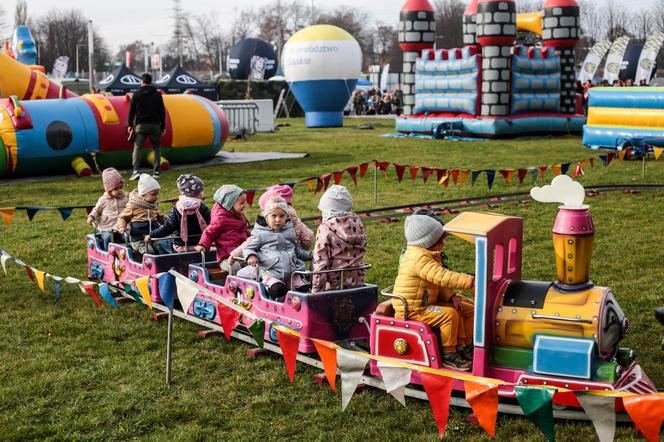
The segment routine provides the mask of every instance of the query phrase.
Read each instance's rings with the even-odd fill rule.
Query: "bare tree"
[[[652,11],[647,9],[641,9],[641,10],[633,14],[633,21],[631,21],[632,26],[630,28],[631,33],[633,34],[635,38],[643,42],[644,42],[648,35],[652,32],[654,27]]]
[[[26,0],[17,0],[14,13],[14,26],[24,25],[28,25],[28,6]]]
[[[1,40],[6,36],[9,34],[9,30],[8,25],[6,19],[6,12],[2,6],[0,4],[0,40]]]
[[[463,21],[463,16],[466,6],[464,2],[460,0],[438,0],[434,2],[436,29],[436,33],[435,40],[436,48],[454,48],[463,46],[463,31],[462,27]]]
[[[543,6],[543,0],[517,0],[516,5],[517,13],[524,13],[541,11]]]
[[[604,8],[602,8],[602,16],[603,27],[606,33],[606,38],[613,40],[622,36],[631,36],[626,27],[631,21],[631,15],[627,10],[624,3],[622,3],[616,0],[607,0]]]
[[[373,62],[373,54],[373,41],[372,28],[367,24],[371,22],[369,11],[360,8],[348,6],[340,6],[332,10],[321,12],[317,23],[333,25],[342,28],[352,35],[359,43],[363,56],[363,69]]]

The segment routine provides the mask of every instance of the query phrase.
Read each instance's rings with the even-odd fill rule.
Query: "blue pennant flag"
[[[294,188],[297,183],[295,182],[285,182],[287,183],[282,183],[279,185],[284,185],[288,186],[292,189]]]
[[[73,209],[74,208],[59,208],[58,210],[60,213],[63,219],[63,221],[65,221],[72,215]]]
[[[60,300],[61,288],[61,280],[55,280],[55,290],[56,302]]]
[[[487,177],[487,181],[489,190],[491,190],[495,177],[496,171],[494,170],[486,170]]]
[[[608,165],[608,155],[604,154],[600,155],[599,156],[605,167],[606,166]]]
[[[570,164],[572,163],[565,163],[561,164],[561,173],[565,175],[566,175],[570,167]]]
[[[106,300],[112,307],[116,308],[119,308],[119,304],[116,301],[112,295],[110,291],[107,283],[102,283],[99,287],[99,293],[105,301]]]
[[[31,207],[26,209],[27,215],[30,221],[32,221],[34,217],[39,210],[40,209],[35,207]]]
[[[160,296],[165,305],[170,308],[172,307],[176,289],[175,277],[171,273],[166,272],[158,278],[158,287]]]

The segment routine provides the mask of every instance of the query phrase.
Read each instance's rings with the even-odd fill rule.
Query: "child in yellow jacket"
[[[451,271],[442,265],[440,253],[444,245],[446,236],[441,220],[427,215],[411,215],[405,219],[405,235],[407,242],[407,249],[402,257],[393,292],[405,297],[408,304],[408,319],[421,321],[439,329],[443,351],[443,365],[450,368],[469,370],[472,365],[472,353],[474,304],[468,299],[455,293],[453,289],[471,289],[474,284],[474,276]],[[397,300],[393,300],[396,318],[404,318],[403,304]]]

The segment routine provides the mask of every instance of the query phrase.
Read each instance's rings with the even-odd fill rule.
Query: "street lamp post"
[[[77,43],[76,46],[76,79],[79,79],[80,77],[79,58],[79,47],[83,47],[86,45],[82,43]]]

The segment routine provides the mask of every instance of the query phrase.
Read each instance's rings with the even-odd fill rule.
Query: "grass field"
[[[251,360],[245,357],[246,344],[216,339],[199,340],[195,326],[178,320],[175,325],[173,386],[164,386],[166,322],[150,322],[148,313],[134,304],[100,310],[76,289],[68,286],[57,304],[52,293],[42,294],[19,267],[9,263],[9,277],[0,276],[0,440],[335,440],[437,440],[437,431],[427,403],[409,399],[406,409],[382,391],[370,390],[355,396],[345,414],[341,410],[339,397],[311,382],[315,369],[299,364],[294,383],[290,384],[280,356]],[[472,169],[533,166],[583,159],[595,154],[581,147],[580,137],[548,138],[468,143],[412,139],[386,139],[379,136],[393,131],[391,121],[379,120],[385,126],[370,130],[357,130],[363,120],[347,120],[345,129],[305,130],[302,120],[294,120],[274,134],[261,134],[241,142],[228,142],[225,150],[307,152],[308,158],[168,171],[161,180],[164,199],[177,196],[175,180],[180,173],[193,172],[205,180],[209,197],[220,184],[235,183],[249,189],[331,172],[374,159],[444,168],[460,167]],[[664,329],[654,322],[653,308],[664,303],[664,249],[661,237],[664,193],[648,192],[629,194],[612,192],[588,199],[597,230],[591,278],[596,282],[612,288],[633,326],[622,344],[636,350],[643,368],[658,386],[664,385],[664,354],[659,348]],[[0,246],[34,267],[62,276],[86,277],[85,211],[79,210],[65,223],[57,212],[39,212],[32,223],[19,211],[10,226],[0,225]],[[523,278],[550,281],[556,276],[550,230],[558,207],[531,202],[523,205],[502,205],[492,211],[525,217]],[[51,181],[0,186],[0,208],[27,205],[63,206],[93,204],[102,192],[100,177],[67,178]],[[476,186],[448,187],[408,179],[398,185],[392,167],[387,178],[378,177],[378,206],[487,194],[486,177],[482,174]],[[382,288],[393,283],[403,236],[403,223],[367,222],[370,240],[366,260],[374,266],[367,279]],[[617,183],[664,183],[664,162],[649,161],[647,178],[641,179],[641,162],[616,162],[605,168],[600,161],[579,180],[585,185]],[[499,416],[497,440],[545,440],[535,427],[524,418]],[[480,428],[466,424],[467,409],[452,409],[446,436],[448,440],[486,440]],[[556,422],[557,440],[596,440],[591,423]],[[459,240],[449,240],[447,251],[453,268],[472,272],[473,250]],[[373,181],[370,174],[353,187],[346,176],[357,210],[373,208]],[[301,217],[315,215],[319,195],[314,195],[303,185],[296,188],[293,202]],[[492,193],[529,189],[528,185],[507,187],[498,173]],[[637,438],[630,426],[620,426],[616,438],[626,440]],[[251,208],[247,214],[252,220],[257,209]]]

